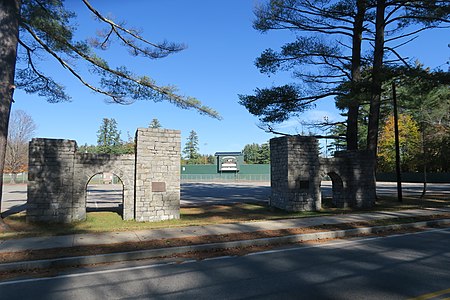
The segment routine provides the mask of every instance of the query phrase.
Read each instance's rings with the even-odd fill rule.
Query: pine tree
[[[149,123],[149,128],[161,128],[162,126],[158,119],[157,118],[153,118],[150,124]]]
[[[97,133],[97,148],[98,153],[115,154],[120,154],[121,148],[122,143],[120,137],[120,132],[117,128],[117,123],[114,118],[108,119],[109,118],[104,118],[100,127]]]
[[[358,117],[358,108],[361,101],[358,97],[361,78],[361,67],[367,61],[361,53],[365,21],[369,20],[371,15],[367,16],[367,0],[348,1],[344,0],[336,1],[272,0],[258,7],[253,27],[262,32],[273,30],[287,30],[295,32],[296,40],[282,46],[280,51],[266,49],[256,61],[256,65],[262,73],[270,75],[280,71],[291,71],[299,83],[259,89],[255,89],[255,95],[240,95],[240,103],[246,107],[251,113],[259,117],[262,122],[267,124],[282,122],[305,111],[314,107],[314,102],[333,96],[339,96],[346,99],[341,102],[341,106],[348,111],[347,116],[347,148],[352,149],[357,149]],[[348,92],[344,93],[340,88],[343,83],[350,81]]]
[[[257,163],[258,159],[258,153],[260,149],[260,146],[256,143],[251,143],[253,144],[249,144],[245,145],[243,150],[242,151],[244,158],[245,163],[249,164],[253,164]]]
[[[394,1],[378,0],[374,1],[358,0],[353,1],[341,0],[333,1],[307,0],[269,0],[257,7],[254,27],[261,32],[276,30],[288,30],[294,32],[296,37],[295,41],[283,45],[279,51],[267,49],[256,59],[256,65],[261,72],[270,75],[280,71],[290,71],[298,82],[269,88],[257,88],[254,95],[239,95],[240,103],[267,125],[267,130],[272,131],[272,123],[279,123],[298,115],[307,109],[314,108],[314,102],[331,96],[336,98],[338,107],[346,112],[347,121],[346,134],[348,150],[358,149],[359,133],[359,110],[362,103],[369,103],[370,112],[367,127],[365,148],[376,154],[382,87],[385,77],[384,71],[390,64],[404,64],[411,68],[411,62],[399,53],[399,47],[412,41],[422,31],[449,24],[450,1]],[[362,76],[364,70],[371,76]],[[369,48],[368,56],[364,53]]]
[[[198,143],[199,145],[198,137],[197,133],[193,130],[192,129],[188,137],[185,145],[183,151],[184,156],[185,154],[185,158],[187,161],[187,163],[195,163],[194,161],[200,156],[199,152],[199,148]]]
[[[267,143],[260,145],[256,143],[251,143],[253,144],[249,144],[245,145],[243,150],[242,151],[244,158],[245,163],[250,164],[266,164],[270,163],[270,147],[268,143]]]

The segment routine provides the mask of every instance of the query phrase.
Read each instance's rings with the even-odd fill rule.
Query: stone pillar
[[[339,163],[339,167],[341,170],[342,178],[345,182],[344,195],[345,202],[336,206],[341,207],[370,208],[374,206],[376,198],[376,186],[374,178],[374,170],[375,166],[373,157],[369,151],[340,151],[335,153],[335,160]]]
[[[272,192],[270,201],[270,205],[287,211],[294,211],[317,210],[321,208],[320,185],[319,171],[320,169],[318,140],[314,137],[302,136],[286,136],[277,138],[270,139],[271,163],[271,188]]]
[[[181,142],[180,131],[164,129],[141,128],[136,131],[136,155],[135,178],[135,217],[136,221],[156,221],[172,219],[178,219],[180,216],[179,212],[180,204],[180,174]]]
[[[50,139],[33,139],[29,145],[29,161],[28,184],[27,195],[28,199],[27,210],[27,221],[52,222],[61,222],[68,223],[76,220],[73,212],[78,210],[73,203],[74,155],[77,147],[76,142],[72,140]]]

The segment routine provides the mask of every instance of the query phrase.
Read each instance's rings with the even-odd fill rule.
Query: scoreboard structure
[[[215,155],[217,159],[217,168],[218,172],[239,172],[240,166],[243,162],[243,156],[242,152],[216,152]]]

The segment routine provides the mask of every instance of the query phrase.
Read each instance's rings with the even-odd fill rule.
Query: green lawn
[[[189,226],[194,225],[203,225],[274,219],[289,218],[308,217],[328,214],[328,212],[309,212],[289,213],[276,209],[270,208],[266,206],[253,204],[237,204],[235,205],[218,205],[201,207],[181,208],[180,211],[181,218],[177,220],[171,220],[156,222],[146,222],[126,221],[122,220],[121,216],[113,212],[93,212],[87,213],[87,219],[83,222],[77,222],[70,224],[58,224],[26,223],[24,213],[17,214],[6,217],[4,220],[12,230],[0,233],[0,239],[30,236],[55,235],[60,235],[78,233],[86,233],[112,231],[140,230],[160,228]]]
[[[26,223],[24,213],[9,216],[4,219],[5,223],[10,227],[10,231],[0,232],[0,239],[4,239],[33,236],[60,235],[78,233],[87,233],[113,231],[141,230],[158,228],[216,224],[250,221],[311,217],[334,214],[351,213],[358,212],[362,213],[377,210],[396,210],[429,207],[449,207],[450,199],[430,198],[424,200],[415,198],[405,198],[402,203],[398,202],[396,198],[390,197],[380,197],[374,209],[367,210],[338,209],[331,207],[331,199],[324,199],[323,204],[323,210],[316,212],[304,212],[290,213],[262,205],[252,204],[219,205],[185,208],[181,208],[180,212],[182,217],[178,220],[172,220],[157,222],[147,222],[125,221],[116,213],[112,212],[88,212],[86,221],[69,224],[56,224]]]

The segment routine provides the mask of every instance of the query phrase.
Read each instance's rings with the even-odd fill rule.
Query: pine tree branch
[[[180,51],[186,48],[184,45],[166,44],[167,43],[159,44],[153,43],[145,39],[131,30],[124,27],[105,17],[97,10],[86,0],[82,0],[86,7],[98,18],[105,23],[109,25],[111,29],[123,43],[132,49],[136,55],[141,54],[147,57],[154,58],[160,58],[168,55],[172,53]],[[138,46],[123,36],[121,32],[125,33],[137,40],[145,44],[158,49],[162,51],[159,52],[155,52],[148,49],[144,49]]]
[[[136,78],[118,70],[111,69],[107,64],[84,52],[74,45],[64,39],[62,39],[57,41],[65,46],[96,68],[102,72],[116,76],[122,79],[133,83],[137,85],[138,89],[136,92],[140,95],[145,95],[146,93],[139,89],[144,88],[148,88],[166,98],[169,102],[173,103],[182,108],[186,109],[191,108],[196,110],[201,113],[220,120],[221,118],[217,112],[208,107],[201,105],[199,101],[194,98],[188,97],[186,98],[174,93],[174,87],[161,87],[154,84],[146,77],[140,78]],[[110,98],[115,102],[121,104],[128,104],[123,100],[123,95],[110,92],[94,86],[87,82],[82,76],[54,51],[26,24],[22,23],[21,25],[37,42],[65,68],[85,86],[98,93],[105,95]]]
[[[301,9],[292,7],[284,6],[279,6],[285,9],[292,10],[299,13],[303,15],[308,15],[321,18],[323,17],[335,20],[344,23],[348,23],[346,24],[352,25],[352,21],[335,15],[331,14],[329,10],[327,9],[320,8],[312,4],[311,2],[307,1],[309,9]],[[351,28],[347,27],[345,28],[349,29],[351,32]]]
[[[270,125],[267,125],[267,127],[259,126],[258,127],[262,129],[266,132],[268,133],[272,133],[277,135],[288,136],[303,136],[300,134],[291,134],[274,130]],[[346,139],[345,136],[327,135],[308,135],[308,136],[317,138],[318,139],[341,139],[345,140]]]
[[[29,34],[44,48],[44,50],[54,57],[57,61],[82,83],[85,86],[94,91],[98,93],[103,94],[113,99],[117,98],[115,96],[107,92],[95,87],[84,80],[82,76],[79,74],[65,61],[55,52],[43,41],[39,38],[39,37],[28,25],[22,22],[21,26],[25,29],[26,29]]]

